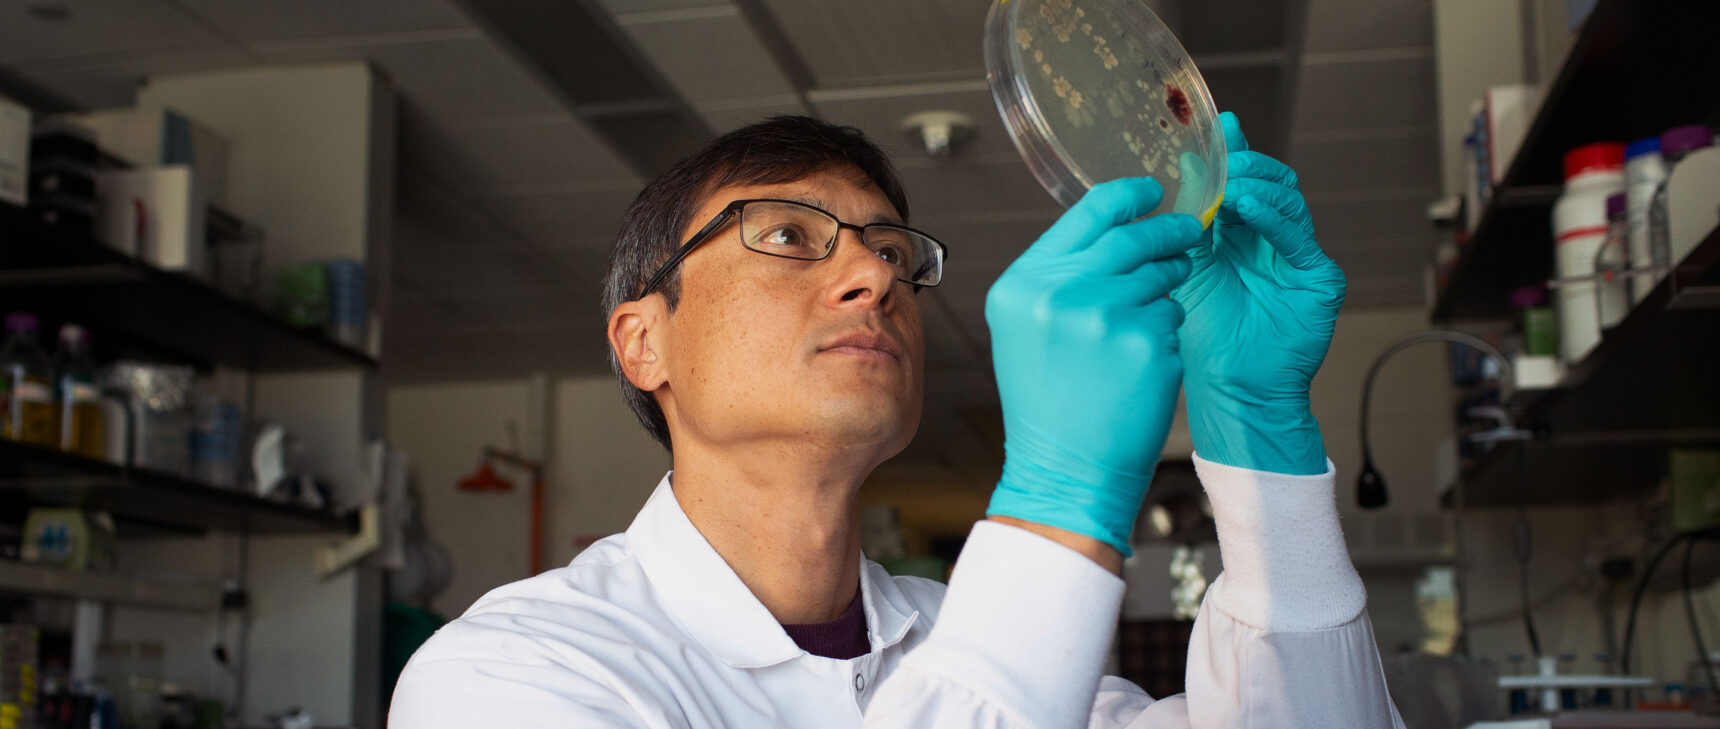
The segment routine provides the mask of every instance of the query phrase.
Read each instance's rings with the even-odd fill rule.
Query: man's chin
[[[846,398],[820,403],[815,408],[816,416],[809,430],[824,434],[830,442],[855,445],[871,444],[888,451],[883,457],[893,456],[902,450],[912,438],[919,424],[920,408],[909,406],[894,399],[873,398]]]

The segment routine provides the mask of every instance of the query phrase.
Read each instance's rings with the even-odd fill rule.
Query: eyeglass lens
[[[745,203],[740,212],[740,230],[743,242],[749,249],[775,256],[808,260],[822,259],[827,255],[841,227],[836,219],[815,208],[795,203],[763,201]],[[941,276],[941,252],[936,242],[912,230],[883,225],[871,225],[864,228],[862,241],[870,250],[895,268],[899,279],[920,285],[935,285]]]

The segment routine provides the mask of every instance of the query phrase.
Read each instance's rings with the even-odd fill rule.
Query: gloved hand
[[[1180,333],[1187,373],[1184,382],[1189,425],[1196,452],[1206,459],[1228,465],[1292,475],[1323,474],[1327,462],[1322,437],[1310,409],[1309,386],[1327,352],[1345,290],[1344,274],[1316,243],[1313,222],[1293,171],[1281,162],[1249,150],[1236,117],[1227,111],[1219,117],[1226,138],[1228,177],[1224,198],[1207,243],[1194,249],[1192,275],[1171,294],[1187,311]]]
[[[1130,223],[1158,206],[1164,192],[1155,180],[1133,177],[1096,185],[1003,273],[987,294],[986,310],[1006,431],[1006,461],[987,513],[1043,524],[1097,539],[1129,556],[1128,538],[1167,436],[1182,370],[1176,333],[1183,312],[1166,294],[1188,274],[1190,262],[1184,252],[1200,239],[1200,222],[1188,215],[1168,214]]]

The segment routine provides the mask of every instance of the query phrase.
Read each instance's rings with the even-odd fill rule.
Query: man
[[[986,520],[975,526],[949,584],[889,576],[858,551],[857,491],[871,470],[908,444],[920,420],[924,348],[916,293],[942,280],[942,244],[906,226],[907,202],[883,154],[855,131],[804,118],[778,118],[729,134],[647,186],[628,212],[613,256],[605,299],[613,361],[635,413],[671,451],[674,465],[627,532],[594,544],[568,566],[495,590],[431,639],[404,670],[392,706],[391,727],[1243,727],[1402,727],[1386,691],[1360,585],[1337,527],[1331,469],[1308,405],[1308,385],[1325,354],[1343,292],[1343,276],[1318,247],[1293,171],[1248,149],[1233,116],[1224,117],[1232,179],[1211,235],[1188,215],[1151,216],[1162,192],[1151,179],[1098,185],[1009,268],[988,293],[987,312],[1005,421],[1007,459]],[[1212,500],[1227,570],[1208,591],[1190,647],[1187,694],[1156,701],[1126,681],[1101,675],[1120,604],[1127,538],[1166,437],[1179,383],[1185,388],[1198,469]]]

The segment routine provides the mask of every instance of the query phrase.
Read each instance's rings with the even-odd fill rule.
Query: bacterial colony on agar
[[[1122,177],[1150,175],[1164,186],[1165,200],[1156,211],[1194,214],[1208,224],[1218,205],[1225,179],[1224,146],[1215,111],[1203,79],[1169,30],[1138,0],[1000,0],[991,8],[986,41],[988,76],[997,105],[1022,156],[1042,184],[1064,205],[1070,205],[1095,183]]]

